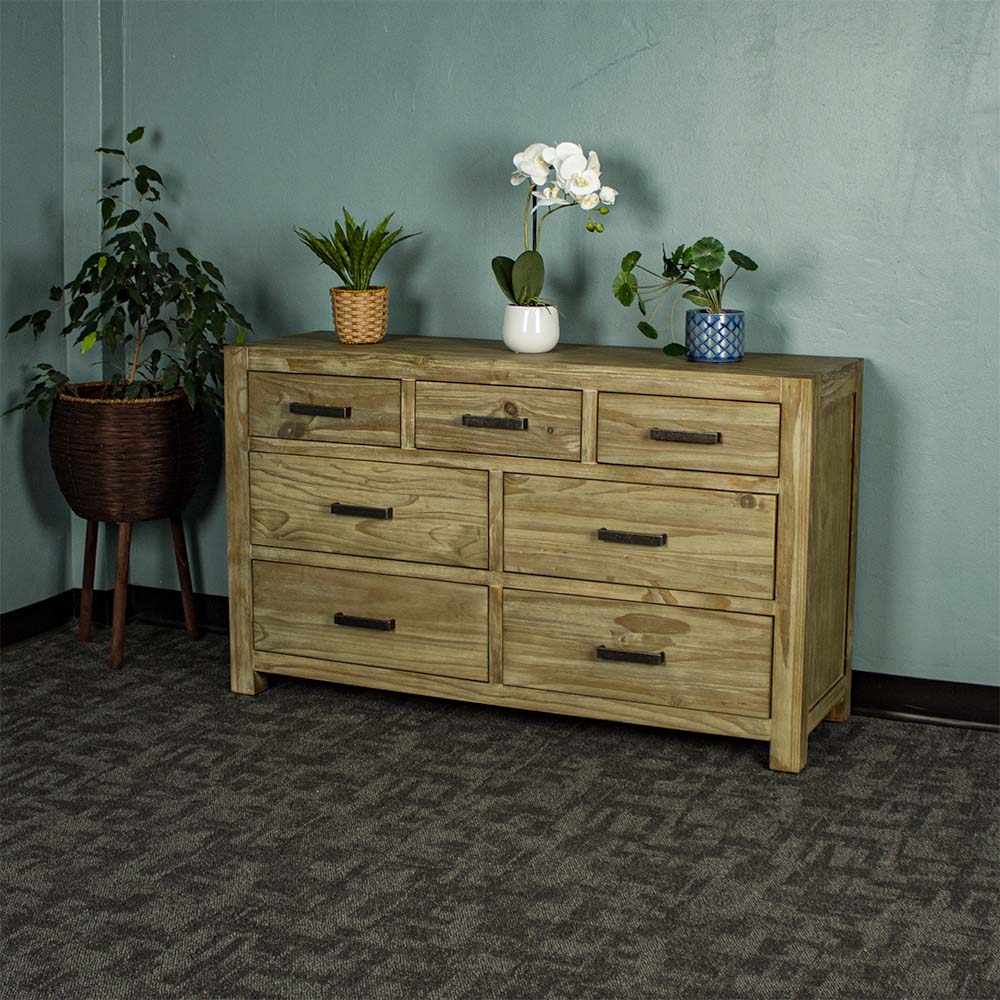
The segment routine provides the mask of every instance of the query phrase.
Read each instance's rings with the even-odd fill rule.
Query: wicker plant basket
[[[341,342],[351,344],[377,343],[383,339],[386,333],[388,317],[388,286],[374,286],[367,290],[351,290],[343,288],[330,288],[332,304],[334,327]]]
[[[205,450],[202,418],[180,390],[167,396],[130,401],[106,399],[107,382],[76,384],[78,396],[60,394],[53,405],[50,427],[50,456],[59,486],[72,510],[84,519],[120,523],[164,518],[179,513],[192,497],[198,481]]]

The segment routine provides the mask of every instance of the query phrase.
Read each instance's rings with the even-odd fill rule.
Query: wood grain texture
[[[863,362],[858,361],[854,367],[855,382],[853,398],[851,496],[851,504],[849,536],[848,587],[845,615],[844,674],[841,699],[833,705],[827,716],[830,721],[845,722],[849,718],[851,709],[853,639],[857,546],[858,505],[860,481],[863,378]]]
[[[851,483],[853,448],[852,433],[854,403],[852,395],[838,395],[819,405],[817,416],[808,547],[809,563],[806,629],[806,704],[811,707],[844,674],[849,565],[851,544]]]
[[[429,469],[405,464],[250,453],[250,514],[252,543],[381,558],[484,568],[488,566],[487,486],[489,473],[484,471]],[[392,510],[390,519],[333,515],[330,508],[333,503]]]
[[[591,389],[587,389],[582,391],[582,426],[581,462],[592,464],[597,461],[598,425],[598,391]]]
[[[753,403],[614,393],[600,393],[598,431],[598,459],[601,463],[773,476],[778,474],[780,406],[773,404]],[[649,435],[653,428],[700,433],[718,433],[722,440],[713,445],[655,440]]]
[[[812,494],[813,456],[816,434],[815,382],[808,380],[787,380],[783,385],[781,444],[782,487],[779,514],[776,572],[776,600],[774,646],[772,670],[772,729],[770,745],[770,768],[798,774],[807,763],[806,646],[806,620],[809,583],[809,530]]]
[[[511,386],[483,386],[458,383],[440,383],[417,381],[415,445],[423,449],[520,456],[579,461],[581,445],[581,393],[562,390],[536,389]],[[480,417],[527,420],[526,429],[517,430],[464,426],[461,419],[467,414]]]
[[[845,695],[845,678],[841,677],[823,694],[809,710],[807,718],[807,732],[810,733],[827,717],[834,706],[843,702]]]
[[[230,644],[230,683],[232,692],[250,695],[257,694],[267,686],[266,678],[254,670],[252,611],[251,549],[249,515],[249,452],[247,347],[231,345],[224,350],[225,453],[226,475],[228,586]]]
[[[488,677],[487,588],[381,574],[317,568],[292,563],[253,562],[254,644],[257,650],[456,677],[485,682]],[[394,620],[392,632],[334,625],[336,613],[368,619]]]
[[[390,337],[380,344],[346,347],[319,332],[253,344],[227,357],[227,405],[237,413],[227,428],[230,542],[234,690],[257,691],[272,672],[479,702],[769,740],[771,768],[795,772],[805,766],[808,733],[824,719],[848,717],[861,407],[861,363],[855,359],[749,355],[739,366],[698,366],[651,349],[566,345],[541,356],[514,355],[496,341]],[[446,543],[457,559],[427,554],[436,533],[418,530],[409,550],[388,552],[312,540],[321,518],[303,531],[282,519],[308,493],[318,494],[330,482],[352,483],[379,507],[392,506],[384,497],[390,468],[399,481],[426,483],[440,522],[466,521],[476,496],[480,532],[474,550]],[[338,436],[321,427],[280,427],[290,400],[345,406],[340,389],[366,385],[382,418],[360,435]],[[600,637],[633,651],[663,641],[664,667],[590,659]],[[251,536],[250,466],[268,479],[272,520]],[[669,429],[722,432],[722,445],[692,445],[650,440],[650,425]],[[529,431],[501,431],[461,426],[461,414],[528,417]],[[397,631],[358,630],[332,625],[335,610],[367,617],[396,617]],[[597,542],[597,527],[668,537],[656,547]],[[270,408],[248,401],[248,367],[251,380],[277,378]],[[530,445],[511,446],[512,435],[524,433]]]
[[[554,467],[546,460],[506,456],[425,450],[399,451],[390,456],[381,448],[351,445],[253,437],[251,441],[251,450],[322,457],[346,457],[401,462],[445,468],[470,468],[527,473],[549,473]],[[603,480],[766,494],[778,494],[781,480],[773,477],[746,476],[721,473],[705,473],[683,470],[603,465],[598,469],[585,463],[561,462],[555,470],[559,475],[590,479],[597,475]]]
[[[775,511],[774,497],[545,476],[506,475],[505,480],[505,567],[508,571],[755,597],[771,597],[773,590]],[[667,544],[658,547],[609,543],[598,540],[599,528],[653,535],[667,534]]]
[[[536,590],[681,607],[689,607],[763,615],[773,615],[775,602],[770,600],[591,581],[440,565],[348,556],[315,551],[296,550],[260,545],[252,545],[252,558],[266,561],[286,562],[292,559],[299,564],[340,569],[349,569],[455,582],[522,590]]]
[[[538,355],[514,354],[497,339],[474,340],[431,337],[389,336],[378,345],[344,347],[330,333],[319,331],[255,342],[250,347],[250,366],[253,370],[402,378],[419,373],[421,378],[468,382],[631,392],[724,399],[742,399],[779,402],[782,378],[818,378],[841,370],[854,359],[784,355],[747,354],[741,363],[725,366],[692,364],[681,358],[669,358],[655,348],[560,343],[553,352]]]
[[[249,425],[251,435],[282,439],[322,441],[389,446],[399,446],[401,441],[400,382],[390,379],[350,377],[287,375],[254,372],[249,375]],[[293,403],[333,407],[350,407],[350,418],[291,413]]]
[[[415,379],[402,379],[400,383],[401,391],[401,435],[400,444],[403,449],[414,449],[415,391]]]
[[[507,591],[504,596],[504,684],[701,710],[767,718],[770,713],[770,682],[772,618],[663,607],[533,592]],[[597,647],[634,653],[663,654],[666,662],[658,665],[599,660]]]
[[[259,653],[259,667],[269,673],[460,700],[476,703],[561,714],[766,741],[770,733],[770,720],[702,711],[521,688],[491,685],[441,676],[432,676],[401,670],[379,668],[338,661],[327,661],[291,655]]]

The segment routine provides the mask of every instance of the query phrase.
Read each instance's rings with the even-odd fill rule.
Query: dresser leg
[[[232,662],[231,667],[231,679],[230,690],[234,693],[248,695],[255,695],[260,693],[268,687],[268,681],[266,675],[256,672],[250,666]]]
[[[851,704],[851,674],[849,668],[845,674],[844,683],[844,696],[842,700],[833,706],[825,718],[830,721],[842,723],[848,721],[850,716]]]
[[[116,576],[114,595],[111,653],[111,667],[117,669],[122,667],[124,662],[124,645],[127,590],[129,573],[131,533],[132,525],[129,521],[118,524]]]
[[[789,773],[799,773],[804,769],[807,763],[808,749],[808,736],[803,718],[801,725],[788,727],[786,732],[774,732],[770,743],[770,758],[769,765],[771,770]]]

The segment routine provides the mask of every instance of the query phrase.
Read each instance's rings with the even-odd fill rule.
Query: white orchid
[[[565,192],[556,184],[552,184],[541,189],[536,189],[534,195],[536,202],[536,208],[557,205],[565,205],[570,203],[570,200],[565,196]]]
[[[539,242],[544,219],[568,205],[577,205],[588,214],[586,227],[589,232],[603,232],[603,223],[591,217],[591,213],[608,214],[610,206],[614,205],[618,194],[615,189],[602,184],[600,158],[594,149],[585,155],[581,144],[566,141],[553,145],[533,142],[513,156],[514,171],[509,181],[514,187],[530,181],[524,211],[524,245],[526,251]],[[532,219],[534,219],[534,238],[532,238]]]
[[[549,176],[550,166],[543,157],[543,152],[546,148],[543,143],[533,143],[513,157],[513,162],[518,172],[512,178],[512,184],[519,184],[522,180],[514,180],[518,173],[531,180],[532,184],[539,186],[544,185]]]
[[[572,156],[582,156],[583,152],[582,148],[579,144],[571,142],[562,142],[553,147],[546,147],[543,152],[543,156],[547,161],[556,171],[558,176],[560,170],[561,164],[567,159]]]

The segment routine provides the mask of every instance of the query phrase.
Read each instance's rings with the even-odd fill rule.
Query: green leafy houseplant
[[[630,307],[634,302],[645,319],[639,321],[637,328],[645,337],[656,340],[659,335],[652,322],[664,301],[677,289],[685,289],[680,295],[673,298],[670,317],[670,335],[673,342],[673,310],[679,297],[699,308],[716,313],[724,313],[723,296],[729,283],[739,270],[754,271],[759,267],[750,257],[736,250],[729,250],[728,257],[735,268],[728,276],[721,272],[728,254],[722,242],[713,237],[703,237],[691,246],[679,245],[669,258],[664,247],[662,251],[662,271],[657,273],[639,264],[642,255],[640,251],[631,251],[622,259],[620,272],[614,278],[612,288],[615,297],[623,306]],[[667,355],[682,356],[687,352],[684,345],[672,342],[663,348]],[[642,271],[654,280],[639,285],[635,270]]]
[[[241,344],[251,324],[223,295],[224,278],[216,266],[180,246],[173,253],[162,246],[160,230],[169,230],[167,219],[153,207],[161,200],[162,176],[147,164],[133,162],[133,146],[143,138],[144,127],[129,131],[126,150],[99,146],[96,152],[123,160],[123,175],[106,186],[99,200],[102,224],[102,247],[85,259],[76,277],[64,285],[51,288],[50,300],[68,304],[60,335],[73,338],[85,355],[100,343],[105,350],[104,359],[115,369],[100,391],[102,398],[113,400],[151,399],[183,392],[192,406],[200,402],[215,413],[222,410],[223,348],[233,328]],[[79,397],[79,387],[64,373],[47,364],[38,365],[25,399],[12,410],[35,407],[41,416],[46,417],[56,396]],[[12,333],[30,326],[36,337],[44,332],[54,312],[42,309],[18,319],[8,331]]]
[[[388,215],[370,232],[365,221],[358,225],[344,207],[344,225],[335,220],[333,233],[318,235],[304,228],[296,227],[295,231],[300,241],[312,251],[321,263],[329,267],[338,275],[345,289],[357,291],[369,290],[374,272],[381,259],[390,248],[418,234],[402,235],[402,228],[386,231],[394,213]]]

